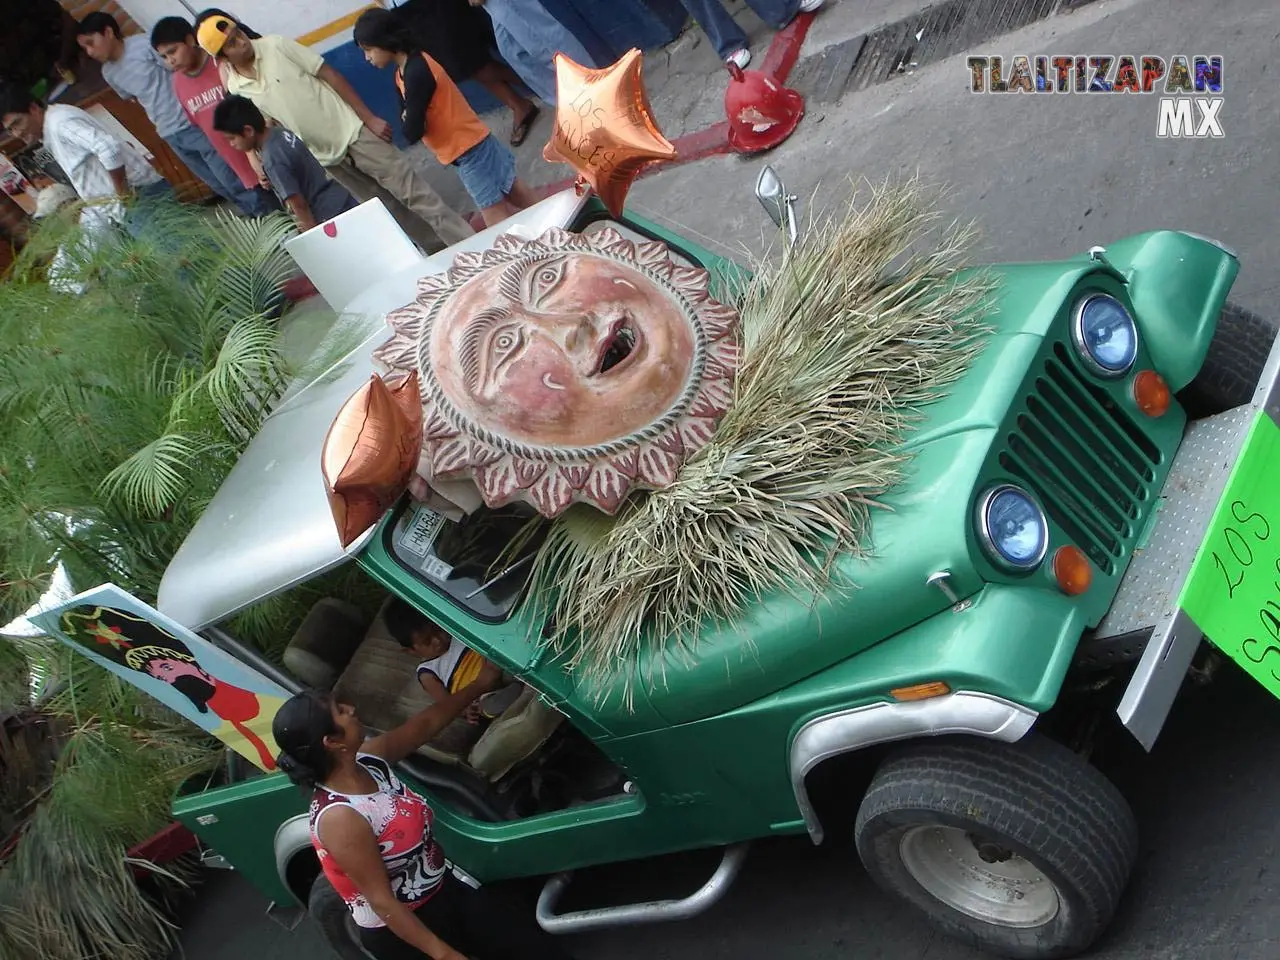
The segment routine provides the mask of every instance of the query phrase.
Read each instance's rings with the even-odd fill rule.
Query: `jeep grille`
[[[1032,377],[1024,405],[1016,413],[999,460],[1001,466],[1039,496],[1047,513],[1107,576],[1114,575],[1141,528],[1140,520],[1150,503],[1161,452],[1099,384],[1080,371],[1066,343],[1057,342]]]

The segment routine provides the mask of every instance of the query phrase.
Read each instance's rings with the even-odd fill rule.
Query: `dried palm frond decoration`
[[[733,620],[748,606],[782,590],[808,599],[833,585],[832,563],[840,554],[864,555],[871,512],[902,479],[908,459],[900,444],[921,410],[966,372],[980,345],[992,283],[985,274],[964,269],[963,256],[976,236],[972,225],[942,223],[918,182],[874,188],[870,201],[811,225],[805,240],[774,264],[760,265],[741,302],[743,358],[731,405],[710,442],[684,465],[675,484],[634,499],[614,518],[577,506],[553,524],[531,576],[538,623],[549,621],[546,641],[588,685],[610,690],[621,677],[629,701],[641,663],[666,664],[669,653],[694,658],[700,627],[713,620]]]

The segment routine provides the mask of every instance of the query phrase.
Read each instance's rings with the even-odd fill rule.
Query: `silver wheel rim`
[[[1058,891],[1050,879],[1029,861],[993,843],[988,843],[960,828],[930,825],[911,828],[901,838],[899,851],[903,864],[914,879],[934,898],[967,916],[1003,927],[1028,928],[1041,926],[1056,917],[1060,906]]]

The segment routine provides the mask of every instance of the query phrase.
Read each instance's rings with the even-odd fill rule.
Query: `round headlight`
[[[1087,298],[1077,307],[1073,329],[1074,340],[1079,353],[1094,372],[1103,377],[1115,377],[1127,373],[1137,358],[1138,340],[1136,324],[1122,304],[1112,296],[1095,295]]]
[[[991,489],[980,499],[976,518],[977,530],[986,550],[997,563],[1015,571],[1029,571],[1040,565],[1046,555],[1049,536],[1047,519],[1039,505],[1028,493],[1013,485],[1003,485]]]

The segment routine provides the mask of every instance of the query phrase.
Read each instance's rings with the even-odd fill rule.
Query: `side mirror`
[[[783,183],[771,166],[766,165],[761,171],[755,188],[756,196],[776,226],[786,232],[788,245],[794,245],[798,237],[798,228],[795,215],[794,205],[798,197],[788,194]]]

